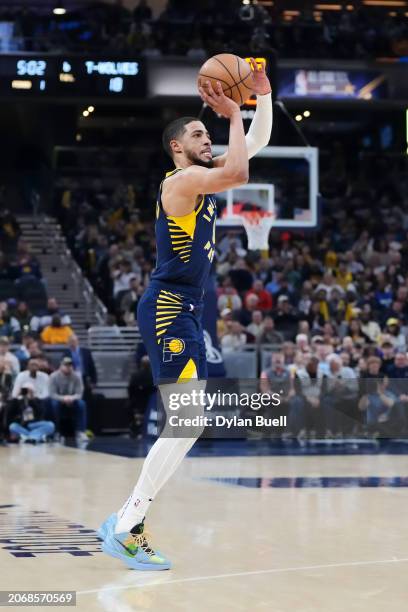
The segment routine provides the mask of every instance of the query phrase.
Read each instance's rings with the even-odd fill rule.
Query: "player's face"
[[[185,131],[181,140],[186,158],[194,164],[203,166],[211,169],[214,165],[211,150],[211,140],[208,132],[202,122],[198,121],[194,121],[185,126]]]

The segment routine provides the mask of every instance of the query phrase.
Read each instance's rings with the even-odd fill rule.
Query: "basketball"
[[[252,68],[248,62],[236,55],[224,53],[216,55],[210,58],[201,66],[198,76],[198,86],[202,86],[209,80],[214,88],[218,80],[220,82],[225,95],[231,98],[240,106],[252,95]]]

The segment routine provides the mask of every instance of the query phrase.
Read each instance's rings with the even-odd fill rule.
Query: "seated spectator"
[[[232,318],[232,311],[226,307],[221,313],[220,317],[217,321],[217,337],[220,339],[230,330]]]
[[[242,301],[236,290],[232,285],[227,285],[229,286],[224,286],[223,290],[217,301],[217,307],[220,312],[226,308],[227,308],[233,311],[242,309]]]
[[[257,340],[259,344],[282,344],[284,341],[282,334],[275,329],[275,324],[273,318],[270,316],[265,316],[263,323],[263,329],[260,334]]]
[[[26,383],[30,383],[33,393],[33,397],[41,403],[45,413],[45,401],[49,396],[49,376],[40,370],[40,364],[38,360],[34,358],[30,358],[27,365],[27,369],[19,373],[15,380],[12,392],[12,396],[15,400],[21,395],[21,391]]]
[[[377,433],[378,424],[383,423],[389,420],[395,400],[395,396],[388,388],[388,380],[381,372],[381,358],[373,356],[367,359],[367,371],[362,373],[360,381],[360,391],[359,410],[366,412],[366,421],[368,429],[372,433]]]
[[[264,328],[263,321],[263,313],[259,310],[257,310],[252,313],[252,321],[247,327],[246,329],[254,338],[257,342],[259,337],[262,333]]]
[[[73,332],[68,341],[68,349],[65,353],[66,356],[72,359],[74,370],[81,375],[85,389],[92,389],[97,383],[97,372],[91,351],[87,348],[80,346],[78,338]]]
[[[318,375],[318,370],[319,360],[314,356],[310,356],[306,362],[305,367],[297,369],[296,376],[299,381],[299,393],[305,403],[303,409],[305,413],[304,421],[300,423],[299,427],[306,427],[310,432],[311,437],[315,436],[316,431],[320,429],[321,425],[320,410],[320,403],[321,385],[322,377]]]
[[[247,342],[247,338],[244,332],[241,324],[237,321],[231,321],[229,329],[225,335],[221,339],[221,345],[222,351],[226,353],[231,352],[242,350],[245,346]]]
[[[390,370],[392,370],[394,366],[395,350],[393,345],[390,341],[386,341],[381,344],[380,349],[381,361],[382,359],[381,372],[389,377],[390,374]]]
[[[258,296],[252,294],[248,295],[244,301],[244,306],[237,315],[241,324],[245,327],[251,323],[252,319],[252,313],[259,308],[257,307],[259,300]]]
[[[34,342],[34,338],[32,334],[24,332],[22,336],[21,343],[20,347],[16,349],[14,353],[18,360],[20,364],[20,369],[25,369],[27,362],[30,357],[30,353],[29,349],[31,344]]]
[[[153,382],[149,357],[145,355],[141,358],[139,367],[132,375],[128,387],[128,395],[130,414],[130,429],[133,436],[137,438],[142,438],[142,429],[144,420],[144,416],[148,409],[149,403],[152,399],[152,395],[155,389]]]
[[[5,438],[7,431],[7,409],[12,387],[13,386],[11,370],[9,363],[4,357],[0,357],[0,441]]]
[[[126,260],[122,260],[116,265],[112,271],[111,275],[114,282],[113,287],[113,294],[116,299],[117,295],[121,292],[129,291],[130,287],[130,283],[133,278],[137,278],[136,274],[132,270],[132,265],[130,261]]]
[[[21,328],[20,324],[16,318],[11,315],[8,309],[8,306],[6,302],[2,302],[0,305],[0,336],[5,336],[13,339],[13,341],[17,342],[21,340]]]
[[[389,336],[389,338],[393,345],[395,350],[398,351],[404,352],[407,350],[406,339],[404,335],[400,330],[400,321],[395,318],[389,318],[386,323],[386,332]],[[384,338],[383,334],[380,338]]]
[[[136,277],[131,277],[129,290],[124,293],[120,300],[119,310],[127,326],[133,326],[136,324],[137,308],[138,303],[144,291],[144,287]]]
[[[262,281],[256,279],[253,283],[252,288],[246,293],[245,298],[245,303],[248,296],[253,295],[258,296],[257,309],[263,312],[270,312],[272,308],[273,304],[272,295],[266,290],[264,288]]]
[[[365,304],[360,315],[361,323],[361,332],[367,336],[370,342],[377,342],[378,339],[381,333],[381,329],[379,325],[373,316],[371,307],[369,304]]]
[[[73,360],[69,357],[64,357],[61,362],[60,368],[50,376],[50,381],[49,388],[53,417],[58,433],[60,430],[61,417],[63,416],[74,422],[76,437],[78,441],[84,441],[88,440],[85,432],[87,421],[87,407],[85,402],[82,398],[84,390],[82,380],[80,375],[74,371],[73,364]]]
[[[62,325],[61,321],[61,317],[58,315],[54,315],[52,318],[51,324],[45,327],[41,333],[41,340],[46,344],[67,344],[69,340],[73,333],[72,328],[68,325]]]
[[[341,436],[347,424],[344,417],[345,415],[353,420],[353,427],[358,421],[356,410],[357,406],[358,388],[357,378],[353,370],[349,367],[344,366],[339,355],[333,353],[326,358],[329,366],[328,372],[323,375],[322,386],[322,395],[321,404],[325,421],[326,437],[332,437],[335,433]]]
[[[39,263],[37,259],[30,251],[30,246],[24,241],[20,239],[18,243],[16,257],[15,261],[11,264],[14,276],[20,282],[26,279],[41,279],[42,276]]]
[[[38,333],[47,326],[51,325],[52,317],[55,315],[59,315],[61,320],[61,326],[67,326],[71,325],[71,320],[69,315],[63,313],[60,309],[56,298],[48,298],[47,303],[47,308],[45,312],[39,316],[35,316],[31,319],[30,326],[31,330]]]
[[[14,311],[14,315],[18,322],[23,333],[28,332],[30,328],[30,323],[33,316],[29,309],[27,303],[22,301],[18,303]]]
[[[7,337],[0,337],[0,357],[3,357],[8,364],[9,364],[11,373],[14,380],[20,371],[20,366],[19,362],[17,358],[14,354],[10,352],[10,343]]]
[[[8,417],[10,434],[20,441],[33,443],[42,442],[46,442],[49,437],[53,436],[55,429],[54,423],[44,420],[44,409],[42,403],[36,398],[33,385],[29,382],[24,382],[21,386],[19,394],[11,402]]]
[[[307,335],[299,333],[296,337],[295,340],[297,350],[298,350],[304,353],[310,353],[311,348],[309,344],[309,340]]]
[[[280,296],[278,300],[277,307],[274,317],[276,329],[282,333],[285,339],[290,340],[294,338],[297,329],[298,319],[291,304],[286,296]]]

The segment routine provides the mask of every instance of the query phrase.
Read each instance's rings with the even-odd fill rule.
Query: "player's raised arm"
[[[215,91],[208,82],[205,89],[200,88],[200,94],[203,100],[218,114],[230,120],[229,143],[228,154],[222,167],[218,168],[205,167],[205,163],[200,164],[199,159],[183,168],[183,172],[179,172],[166,180],[163,188],[162,201],[164,209],[170,215],[185,215],[192,211],[196,204],[196,197],[202,194],[215,193],[246,183],[249,175],[247,149],[244,129],[239,107],[234,101],[224,95],[221,86],[218,82]],[[207,141],[203,141],[203,147],[208,146],[208,165],[212,164],[210,148],[211,142],[207,134]]]
[[[251,60],[251,64],[253,71],[253,82],[252,87],[253,91],[257,96],[257,104],[254,116],[245,138],[247,146],[248,159],[252,158],[263,148],[269,144],[272,131],[273,119],[273,111],[270,81],[266,74],[265,63],[258,64],[253,57]],[[226,162],[228,151],[223,154],[214,158],[214,165],[221,168]]]

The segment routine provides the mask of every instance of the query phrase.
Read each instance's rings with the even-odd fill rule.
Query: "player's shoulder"
[[[164,179],[162,190],[164,192],[176,190],[177,191],[180,189],[189,192],[194,192],[195,188],[199,186],[201,181],[210,170],[206,168],[198,165],[191,165],[186,168],[180,169],[169,175]]]

